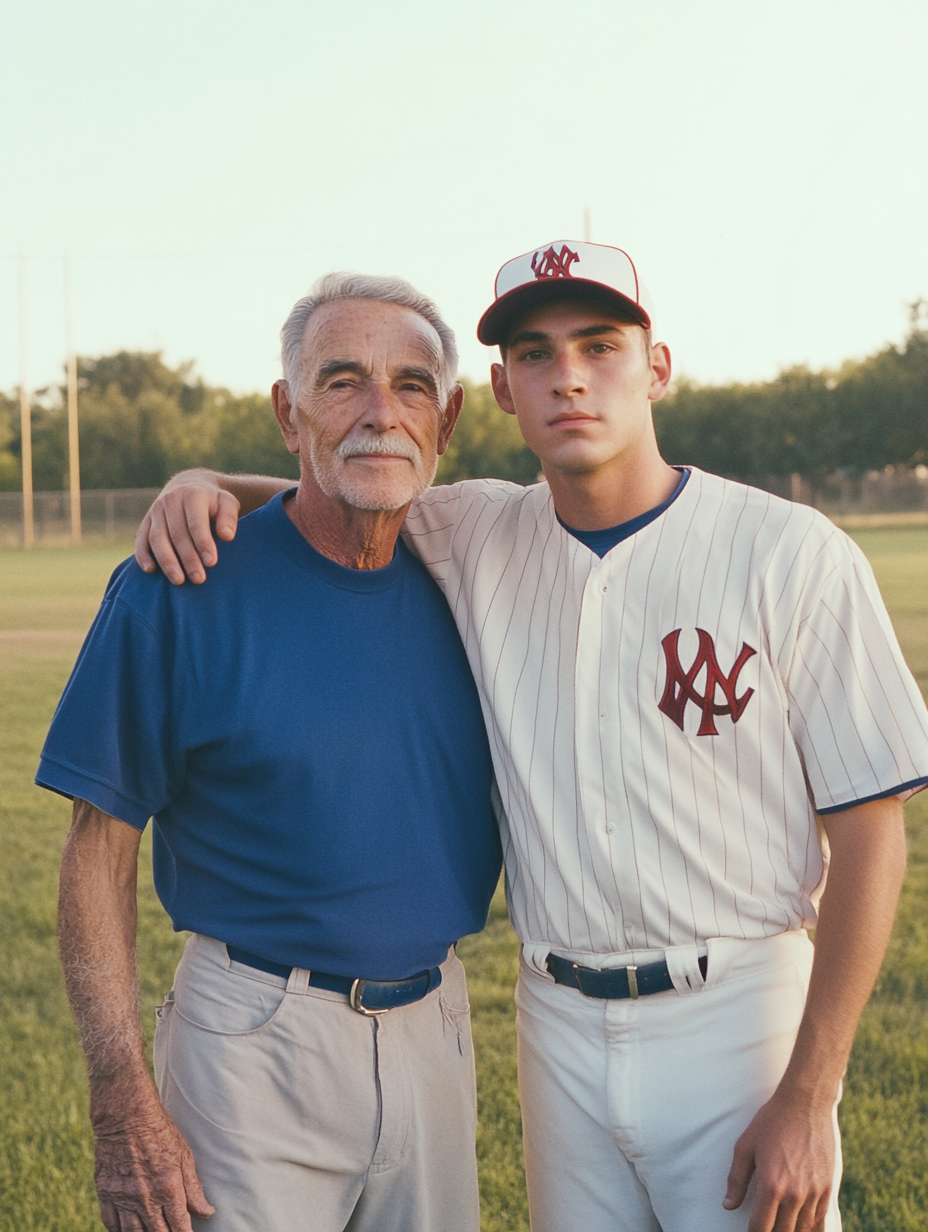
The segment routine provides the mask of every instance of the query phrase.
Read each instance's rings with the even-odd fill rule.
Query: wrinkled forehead
[[[372,300],[354,298],[333,301],[323,305],[314,312],[307,323],[303,338],[302,363],[304,370],[315,371],[322,365],[338,360],[361,364],[367,371],[384,373],[411,366],[426,367],[439,383],[443,358],[440,338],[432,325],[413,310],[399,305]]]

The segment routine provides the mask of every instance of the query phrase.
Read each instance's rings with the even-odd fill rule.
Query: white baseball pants
[[[442,984],[417,1003],[368,1018],[349,1007],[347,996],[308,986],[306,970],[294,969],[288,980],[230,961],[224,944],[196,935],[189,940],[177,971],[174,993],[160,1012],[155,1039],[155,1068],[161,1098],[192,1149],[199,1177],[217,1213],[210,1220],[193,1219],[194,1228],[215,1232],[480,1232],[475,1150],[476,1098],[468,1003],[463,967],[453,952],[442,966]]]
[[[675,989],[636,1000],[599,1000],[555,983],[523,960],[517,990],[520,1089],[532,1232],[745,1232],[753,1206],[753,1183],[741,1208],[730,1213],[722,1208],[734,1143],[777,1086],[789,1059],[804,1006],[813,948],[805,932],[791,932],[761,941],[712,940],[708,944],[708,971],[705,983],[697,965],[697,949],[667,954]],[[840,1232],[837,1189],[842,1171],[835,1109],[836,1176],[826,1229]]]

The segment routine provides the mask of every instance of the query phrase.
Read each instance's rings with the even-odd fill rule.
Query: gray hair
[[[406,281],[397,277],[372,276],[343,271],[326,274],[316,281],[308,295],[300,299],[293,307],[281,330],[281,356],[283,375],[288,384],[291,404],[296,405],[300,379],[302,343],[308,321],[317,308],[335,300],[357,298],[395,304],[412,310],[433,326],[441,341],[442,359],[439,375],[440,394],[443,401],[447,397],[456,378],[458,357],[454,333],[440,315],[435,304]]]

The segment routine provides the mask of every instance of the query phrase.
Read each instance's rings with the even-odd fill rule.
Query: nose
[[[557,357],[551,374],[552,378],[552,392],[559,397],[569,397],[585,394],[587,390],[587,384],[579,367],[570,353],[564,353]]]
[[[399,406],[398,401],[389,385],[376,382],[371,383],[362,421],[364,426],[375,432],[386,432],[396,427],[399,422],[398,412]]]

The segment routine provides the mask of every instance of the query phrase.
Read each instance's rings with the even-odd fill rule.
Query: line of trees
[[[702,387],[680,380],[673,394],[655,407],[656,427],[664,456],[673,462],[685,462],[735,478],[799,474],[812,478],[842,471],[853,476],[887,467],[911,467],[928,462],[928,328],[923,327],[924,304],[912,304],[909,336],[901,346],[889,346],[861,361],[849,361],[836,371],[812,371],[805,366],[788,369],[769,382]]]
[[[78,360],[81,482],[84,489],[158,487],[175,471],[191,465],[210,465],[229,470],[251,470],[297,476],[299,467],[284,448],[268,398],[257,394],[235,397],[228,390],[209,386],[195,374],[192,362],[171,369],[159,353],[120,352],[115,355]],[[33,465],[34,486],[38,490],[57,490],[68,485],[66,390],[61,386],[38,391],[32,403]],[[0,489],[15,490],[21,485],[19,401],[0,395]]]
[[[889,466],[912,467],[928,461],[928,329],[924,325],[924,304],[913,304],[910,332],[904,343],[830,372],[794,367],[768,382],[710,387],[679,380],[672,394],[655,407],[655,420],[662,451],[670,462],[685,462],[738,479],[798,473],[812,478],[840,471],[852,475]],[[177,470],[192,464],[297,477],[298,462],[284,449],[267,395],[236,396],[197,377],[192,362],[171,369],[159,353],[122,352],[78,362],[82,487],[90,489],[158,486]],[[440,464],[439,482],[486,475],[533,483],[540,463],[523,442],[514,419],[498,410],[489,386],[466,383],[465,409],[450,448]],[[34,487],[54,491],[67,486],[67,419],[64,387],[39,390],[33,401]],[[21,484],[18,398],[0,394],[0,490],[17,490]]]

